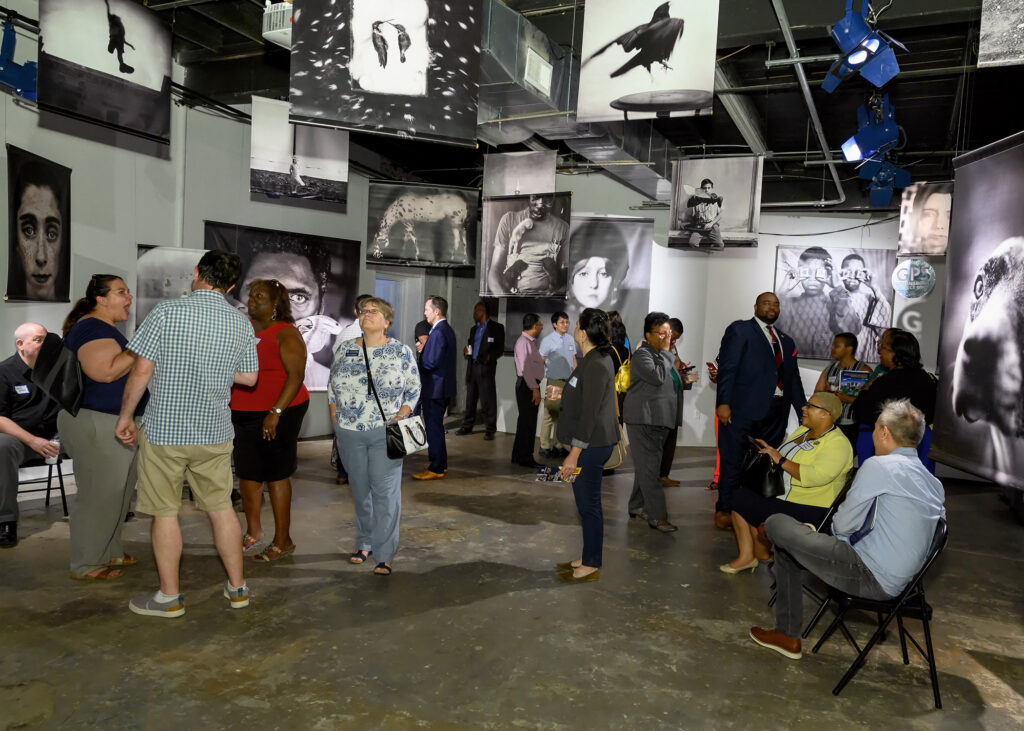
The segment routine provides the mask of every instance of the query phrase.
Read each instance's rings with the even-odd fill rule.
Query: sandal
[[[294,545],[289,548],[282,549],[272,543],[267,545],[264,549],[253,557],[254,561],[265,562],[271,562],[279,559],[294,552],[296,547]]]
[[[390,575],[392,572],[392,568],[385,563],[381,562],[376,565],[373,571],[374,574],[386,576]]]
[[[70,578],[75,580],[92,581],[98,581],[113,580],[121,577],[123,573],[120,569],[116,569],[109,567],[101,567],[90,572],[79,574],[71,573]]]
[[[247,532],[243,536],[242,544],[243,552],[248,552],[259,544],[260,540],[255,538]]]
[[[134,557],[126,553],[122,557],[116,558],[112,558],[109,562],[109,566],[114,567],[130,566],[138,564],[138,560]]]
[[[362,564],[372,555],[372,551],[362,550],[358,550],[349,555],[349,562],[353,564]]]

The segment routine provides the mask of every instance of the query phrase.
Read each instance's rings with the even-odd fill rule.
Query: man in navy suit
[[[806,400],[797,365],[797,352],[793,338],[773,327],[780,314],[779,300],[773,292],[764,292],[756,298],[753,319],[733,322],[725,331],[719,353],[717,403],[716,412],[720,423],[719,440],[721,467],[715,522],[720,529],[731,529],[731,502],[733,493],[739,486],[741,462],[748,436],[762,439],[774,447],[784,440],[790,406],[799,414]]]
[[[489,318],[486,303],[480,300],[474,307],[473,316],[476,324],[471,330],[464,352],[467,361],[466,378],[466,408],[461,427],[455,434],[464,435],[472,433],[477,415],[477,402],[481,405],[481,418],[485,427],[484,440],[493,440],[496,429],[497,411],[497,403],[495,377],[497,362],[504,352],[505,331],[503,325]]]
[[[447,454],[443,421],[448,402],[456,395],[456,359],[457,349],[455,332],[446,320],[448,304],[444,297],[432,296],[425,302],[424,315],[431,329],[421,354],[421,404],[427,435],[429,464],[423,472],[411,475],[414,479],[423,480],[443,479],[447,471]]]

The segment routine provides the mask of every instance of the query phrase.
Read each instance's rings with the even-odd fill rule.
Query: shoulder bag
[[[84,394],[84,384],[81,366],[76,354],[66,347],[64,339],[54,333],[48,333],[41,346],[31,376],[31,381],[74,417],[79,412]]]
[[[411,416],[398,420],[389,420],[383,410],[375,385],[370,367],[366,345],[364,338],[362,346],[369,387],[374,397],[386,427],[387,456],[392,459],[400,459],[407,455],[425,449],[427,445],[427,440],[424,423],[421,416]]]
[[[612,470],[618,468],[623,462],[627,454],[627,443],[624,431],[619,416],[619,407],[617,394],[612,393],[612,397],[615,407],[617,417],[616,421],[616,425],[618,432],[618,440],[613,449],[612,453],[602,468],[605,470]]]
[[[783,470],[773,462],[768,454],[759,452],[760,446],[748,436],[749,440],[741,464],[741,486],[766,498],[774,498],[783,494],[785,490]]]
[[[615,374],[614,383],[616,392],[624,394],[628,391],[630,384],[630,366],[631,354],[625,361],[621,363]]]

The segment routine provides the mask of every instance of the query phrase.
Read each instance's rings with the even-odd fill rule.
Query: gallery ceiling
[[[1021,67],[976,68],[981,0],[893,0],[881,14],[878,25],[909,48],[897,54],[902,73],[885,87],[907,139],[893,161],[911,171],[915,180],[951,179],[954,155],[992,142],[1024,128],[1024,115],[1010,111],[1006,91],[1020,87]],[[822,161],[793,65],[766,66],[766,61],[790,58],[771,0],[721,0],[718,43],[719,66],[730,78],[732,90],[717,89],[712,115],[655,120],[654,127],[685,156],[745,153],[750,149],[722,101],[726,93],[749,100],[768,154],[763,197],[765,201],[832,199],[834,189]],[[263,0],[147,0],[142,3],[161,15],[173,27],[176,60],[186,68],[185,85],[218,101],[233,104],[246,102],[251,95],[287,98],[289,52],[261,40]],[[442,184],[478,185],[481,177],[483,154],[495,150],[485,145],[476,150],[356,133],[352,141],[397,163],[407,175]],[[819,88],[830,62],[820,61],[804,65],[827,142],[837,157],[840,144],[856,131],[856,108],[865,102],[872,87],[858,77],[845,82],[831,95]],[[829,27],[844,15],[844,0],[784,0],[784,5],[801,57],[835,55],[836,49],[828,35]],[[585,2],[572,0],[505,0],[556,42],[579,58]],[[852,164],[838,169],[848,196],[845,209],[868,205]],[[562,143],[545,142],[564,153],[560,160],[566,170],[583,161]],[[500,151],[527,149],[514,144]]]

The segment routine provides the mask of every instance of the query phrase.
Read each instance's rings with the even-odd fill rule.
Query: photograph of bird
[[[381,25],[391,25],[397,33],[397,39],[401,63],[406,63],[406,52],[411,44],[411,38],[404,25],[388,20],[379,20],[372,23],[372,41],[381,67],[386,69],[388,58],[388,52],[389,44],[381,29]]]
[[[670,70],[667,61],[671,56],[684,31],[684,19],[669,16],[669,2],[665,2],[657,7],[648,23],[642,24],[619,36],[598,49],[584,61],[585,65],[615,45],[620,45],[625,53],[637,52],[627,62],[610,74],[611,78],[618,77],[641,65],[650,73],[652,65],[658,63]]]

